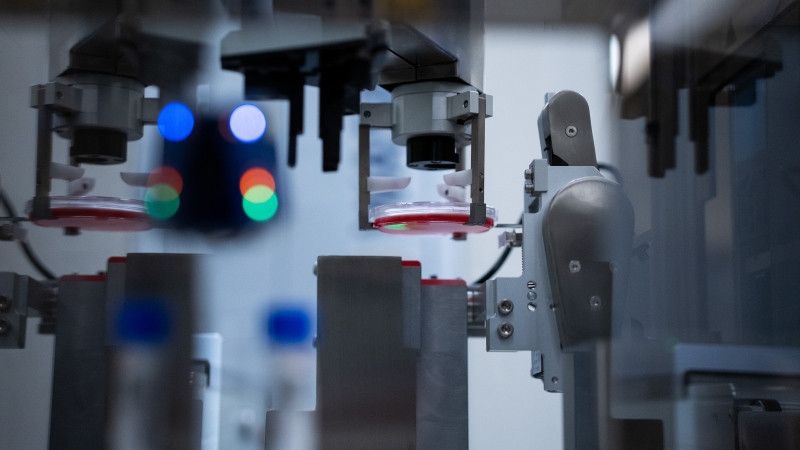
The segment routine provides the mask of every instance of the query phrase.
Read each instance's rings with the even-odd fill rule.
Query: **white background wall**
[[[208,299],[202,331],[219,331],[224,335],[223,450],[258,448],[258,429],[247,428],[252,418],[264,417],[264,367],[258,362],[266,356],[259,334],[257,318],[268,303],[289,300],[312,306],[317,286],[311,270],[317,255],[394,255],[422,261],[424,275],[474,280],[492,264],[499,253],[494,231],[461,243],[444,238],[410,238],[358,232],[356,221],[356,117],[347,117],[343,137],[343,160],[340,172],[322,174],[316,115],[316,89],[307,90],[305,134],[300,140],[298,167],[285,168],[285,105],[268,106],[269,125],[279,150],[283,217],[262,234],[235,241],[210,240],[199,236],[148,232],[132,237],[88,232],[78,237],[65,237],[55,230],[31,229],[31,241],[44,261],[58,274],[102,271],[107,257],[133,251],[192,251],[212,254],[204,296]],[[545,27],[487,30],[485,91],[494,96],[494,117],[487,122],[486,201],[499,209],[501,222],[516,221],[522,206],[523,169],[540,155],[536,122],[546,92],[572,88],[589,100],[599,158],[607,156],[610,144],[606,38],[590,31]],[[527,352],[486,354],[483,340],[470,339],[470,436],[472,449],[554,449],[562,447],[560,395],[544,393],[540,382],[529,377],[530,357]],[[35,153],[35,111],[28,107],[28,85],[46,81],[46,34],[43,27],[0,19],[0,79],[4,80],[0,100],[0,181],[19,208],[32,197]],[[28,350],[0,350],[0,434],[9,448],[38,450],[46,448],[52,339],[31,333]],[[386,159],[384,170],[416,176],[406,199],[432,199],[438,175],[412,173],[403,167],[404,154],[383,142],[389,138],[376,133],[373,142]],[[219,104],[235,100],[242,89],[239,75],[211,71],[209,98]],[[97,193],[127,197],[141,194],[118,183],[119,167],[91,169],[99,179]],[[0,269],[35,275],[14,244],[0,242]],[[148,166],[146,153],[156,140],[151,129],[147,138],[130,147],[131,162],[123,170],[140,170]],[[499,276],[516,276],[520,274],[519,252],[515,250]],[[59,142],[55,157],[65,159],[66,144]],[[53,192],[60,193],[63,188],[56,184]]]

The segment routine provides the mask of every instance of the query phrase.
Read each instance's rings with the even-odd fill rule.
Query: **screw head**
[[[536,309],[536,304],[533,302],[529,302],[527,306],[529,311],[535,311]]]
[[[535,289],[537,285],[536,282],[531,280],[532,281],[528,281],[527,284],[528,289]]]
[[[500,314],[505,315],[507,315],[512,312],[514,308],[514,303],[507,299],[503,299],[498,306],[498,310]]]
[[[529,291],[527,294],[527,298],[532,301],[536,299],[537,297],[537,293],[534,291]]]
[[[580,262],[576,260],[572,260],[569,264],[569,269],[572,274],[580,272],[581,268],[581,264]]]
[[[469,104],[469,101],[468,100],[464,100],[463,105],[464,108],[468,108]]]
[[[524,176],[525,180],[532,181],[533,179],[533,173],[531,169],[525,169],[524,174]]]
[[[532,195],[534,192],[534,186],[532,183],[526,182],[525,187],[525,193],[529,195]]]
[[[367,118],[371,117],[371,111],[367,110],[368,111],[364,111],[363,114],[364,117]]]
[[[513,333],[514,332],[514,328],[512,324],[507,322],[502,322],[498,327],[497,331],[500,337],[505,339],[506,338],[510,337]]]
[[[600,297],[595,295],[590,298],[589,303],[591,308],[593,309],[597,309],[601,307],[602,305],[602,301]]]
[[[4,319],[0,319],[0,335],[5,335],[9,333],[11,329],[11,324],[7,321]]]
[[[574,126],[568,126],[565,131],[566,135],[571,138],[576,136],[578,132],[577,128]]]
[[[559,380],[557,376],[556,378],[555,376],[551,378],[552,383],[554,384],[558,384]]]
[[[0,296],[0,311],[5,312],[9,311],[11,307],[11,303],[8,297],[1,295]]]

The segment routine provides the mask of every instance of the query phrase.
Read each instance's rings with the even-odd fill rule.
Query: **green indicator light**
[[[278,201],[276,195],[271,195],[266,201],[258,203],[248,200],[247,195],[243,200],[243,208],[248,217],[252,220],[257,221],[266,221],[272,218],[275,214],[278,208]],[[249,194],[253,189],[247,192]]]
[[[266,202],[275,195],[273,190],[266,186],[262,185],[258,185],[250,188],[245,194],[244,198],[250,202],[255,203],[264,203]]]
[[[407,225],[405,224],[392,224],[384,227],[385,228],[391,230],[404,230],[408,229]]]
[[[168,201],[161,201],[145,200],[147,212],[154,218],[158,220],[164,220],[168,219],[176,214],[180,206],[180,200],[177,196],[175,199]]]
[[[171,186],[167,184],[157,184],[152,186],[147,190],[146,197],[154,201],[171,201],[179,196],[178,192]]]
[[[177,213],[180,205],[180,199],[177,191],[172,187],[166,184],[157,184],[147,189],[145,196],[145,205],[148,213],[154,218],[158,220],[164,220],[168,219]]]

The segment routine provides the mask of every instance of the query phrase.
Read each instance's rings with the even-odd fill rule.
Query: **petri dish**
[[[107,197],[73,196],[56,196],[51,198],[52,219],[38,219],[34,220],[31,216],[32,210],[32,201],[27,202],[26,213],[34,224],[44,227],[53,228],[78,228],[82,230],[97,231],[122,232],[145,231],[153,228],[153,219],[147,212],[143,201],[139,200]]]
[[[382,205],[369,209],[369,219],[373,226],[384,233],[402,235],[447,235],[465,233],[483,233],[494,227],[497,216],[494,208],[487,206],[487,219],[486,224],[473,226],[465,225],[469,218],[470,204],[465,202],[413,202]]]

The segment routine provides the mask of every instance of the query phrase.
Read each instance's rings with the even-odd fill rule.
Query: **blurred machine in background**
[[[233,391],[267,410],[238,415],[241,448],[308,449],[475,449],[471,399],[469,336],[484,338],[487,352],[530,351],[530,382],[563,396],[563,447],[569,449],[792,449],[800,447],[800,276],[800,170],[796,159],[800,56],[800,4],[790,0],[640,1],[541,0],[533,3],[472,0],[415,1],[134,1],[99,5],[79,0],[0,4],[3,14],[46,24],[49,38],[46,79],[30,80],[30,105],[36,109],[35,170],[25,176],[34,193],[21,215],[3,188],[0,239],[17,242],[42,277],[23,276],[17,269],[0,272],[0,348],[25,349],[31,335],[53,335],[48,449],[229,449],[234,420],[222,393]],[[527,26],[589,27],[610,41],[609,50],[597,58],[610,73],[616,119],[599,131],[585,97],[564,85],[555,93],[531,83],[508,88],[525,97],[527,129],[517,129],[528,166],[507,163],[508,151],[487,146],[487,118],[502,119],[484,88],[485,26],[511,23]],[[471,284],[459,276],[423,277],[428,262],[409,259],[402,245],[389,250],[369,232],[357,237],[368,244],[345,256],[330,256],[341,237],[325,228],[381,231],[411,242],[431,234],[467,247],[495,228],[503,251],[488,272]],[[158,251],[112,256],[98,273],[56,276],[35,253],[25,223],[63,230],[63,241],[99,231],[165,233]],[[295,298],[263,320],[237,300],[237,271],[267,280],[263,297],[303,291],[291,279],[269,274],[293,271],[306,252],[316,256],[316,314]],[[309,85],[317,89],[321,170],[286,188],[303,161]],[[260,340],[230,356],[259,382],[252,389],[221,359],[226,330],[255,327]],[[486,171],[496,162],[523,200],[504,225],[486,199],[510,197],[512,192],[492,192]],[[409,171],[373,176],[380,159],[379,129],[389,130]],[[87,195],[97,187],[89,169],[108,173],[135,198]],[[246,262],[193,254],[216,247],[252,248],[259,258]],[[144,140],[150,162],[118,171],[139,139]],[[523,250],[520,277],[496,276],[515,248]],[[284,252],[254,246],[255,236],[271,234],[287,243]],[[566,54],[538,63],[542,72],[568,63]],[[288,101],[288,111],[279,119],[266,106],[273,100]],[[31,149],[4,149],[0,175],[6,180],[5,162]],[[323,208],[332,193],[350,193],[351,202]],[[442,257],[440,270],[457,273],[464,261]],[[240,74],[236,85],[213,75],[219,68]],[[357,140],[348,139],[346,132],[349,115],[357,116]],[[59,156],[52,133],[69,141],[68,155]],[[54,180],[67,181],[67,196],[52,195]],[[211,94],[232,84],[237,93],[222,100]],[[0,417],[14,415],[16,404],[0,402]],[[538,113],[538,146],[527,141]],[[601,155],[596,135],[613,134]],[[342,169],[347,182],[332,183],[331,173]],[[0,438],[19,443],[28,430]],[[3,379],[2,391],[27,382]],[[378,88],[388,92],[382,99],[362,93]],[[515,448],[535,448],[533,440],[514,443]],[[209,279],[225,279],[229,284],[211,288]],[[300,400],[309,393],[316,399],[312,408]],[[403,193],[414,181],[425,189]],[[601,63],[586,59],[587,71]]]

